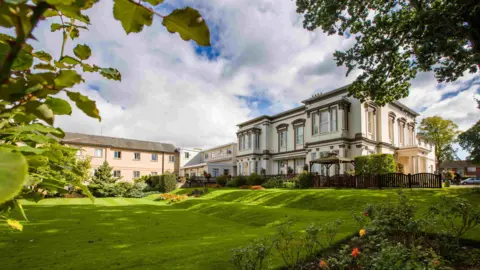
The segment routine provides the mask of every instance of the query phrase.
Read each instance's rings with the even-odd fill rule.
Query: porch
[[[397,163],[403,167],[403,173],[407,174],[428,173],[434,173],[434,162],[429,161],[428,155],[430,151],[422,147],[415,146],[411,147],[400,148],[397,152]]]

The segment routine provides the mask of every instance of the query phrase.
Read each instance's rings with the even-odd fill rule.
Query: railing
[[[390,174],[378,175],[363,174],[361,175],[342,175],[326,176],[316,175],[312,177],[313,187],[325,187],[348,188],[441,188],[442,186],[441,175],[428,173],[408,174],[408,175],[400,173],[388,173]]]

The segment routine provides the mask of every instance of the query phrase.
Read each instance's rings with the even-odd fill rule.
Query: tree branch
[[[44,12],[51,6],[45,2],[40,2],[33,10],[33,14],[31,18],[31,28],[26,34],[21,31],[17,31],[17,33],[22,32],[22,34],[17,36],[16,40],[11,47],[11,49],[0,69],[0,85],[7,83],[9,78],[12,66],[17,57],[26,41],[30,37],[33,30],[35,28]],[[20,25],[16,25],[17,29],[23,27]]]

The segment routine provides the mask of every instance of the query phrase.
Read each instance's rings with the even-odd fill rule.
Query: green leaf
[[[10,28],[15,26],[14,19],[14,15],[11,13],[10,8],[12,7],[11,5],[3,4],[1,5],[0,6],[0,25],[1,27]]]
[[[162,23],[167,29],[171,33],[178,32],[182,39],[186,41],[193,39],[198,45],[205,46],[210,46],[210,33],[207,25],[203,19],[198,11],[189,7],[182,9],[178,9],[174,10],[171,14],[165,17]]]
[[[32,86],[27,88],[25,92],[25,94],[28,94],[33,93],[42,89],[44,87],[40,84],[36,84]]]
[[[91,65],[84,63],[81,64],[83,68],[84,73],[85,72],[93,72],[98,70],[99,69],[91,66]]]
[[[23,231],[23,226],[19,221],[12,219],[7,219],[7,223],[10,228],[14,230]]]
[[[70,56],[64,56],[59,62],[63,64],[75,65],[80,64],[81,64],[81,61]]]
[[[63,25],[62,25],[58,23],[52,23],[51,26],[51,32],[54,32],[63,28]]]
[[[57,89],[61,89],[74,86],[76,84],[80,83],[82,80],[82,78],[76,71],[72,70],[62,70],[56,78],[54,79],[55,85]]]
[[[54,113],[54,114],[59,115],[71,115],[72,111],[72,109],[69,103],[66,101],[62,99],[58,98],[54,98],[48,97],[46,101],[45,100],[45,104],[48,104]]]
[[[120,21],[123,27],[127,34],[132,33],[132,32],[137,33],[142,31],[144,25],[150,26],[152,24],[153,16],[153,12],[147,9],[140,4],[136,4],[128,0],[114,0],[114,9],[113,11],[115,19]]]
[[[49,160],[48,159],[47,157],[40,155],[28,155],[30,156],[26,156],[26,158],[28,162],[29,167],[37,168],[40,167],[45,166],[47,165]]]
[[[86,96],[82,95],[78,92],[74,92],[66,91],[68,96],[72,101],[76,103],[76,106],[80,109],[87,115],[93,118],[101,119],[99,112],[96,106],[96,102],[91,100]]]
[[[159,4],[163,3],[164,0],[144,0],[142,1],[147,2],[154,6],[158,5]]]
[[[13,198],[20,192],[24,184],[28,177],[28,167],[27,162],[24,156],[19,153],[2,152],[0,150],[0,204]]]
[[[74,0],[46,0],[47,3],[53,5],[63,4],[64,5],[71,5],[76,1]]]
[[[74,49],[74,53],[79,59],[83,60],[87,60],[91,55],[91,50],[89,46],[88,45],[84,45],[78,44]]]
[[[39,70],[37,69],[44,70],[49,70],[54,71],[55,69],[56,68],[49,64],[45,64],[39,63],[41,64],[37,64],[32,68]]]
[[[31,201],[37,202],[43,199],[44,199],[44,195],[40,192],[32,192],[24,195],[22,195],[22,198],[26,200]]]
[[[19,53],[12,66],[12,69],[15,70],[25,70],[30,68],[33,63],[33,57],[24,47]]]
[[[71,30],[69,35],[72,40],[74,40],[74,39],[79,37],[80,34],[78,28],[74,28]]]
[[[100,74],[104,77],[111,80],[121,81],[121,74],[117,69],[109,68],[99,68],[100,70]]]
[[[87,195],[92,202],[96,201],[95,200],[95,198],[91,193],[87,186],[86,186],[78,181],[74,182],[75,186],[80,187],[83,192],[83,194]]]
[[[52,56],[44,51],[38,51],[33,53],[33,56],[39,59],[44,61],[49,62],[52,60]]]
[[[43,120],[49,124],[53,126],[54,116],[52,109],[46,104],[40,102],[36,100],[30,100],[25,106],[26,112],[33,114],[39,118],[39,119]]]
[[[28,221],[28,219],[21,204],[20,204],[18,200],[13,200],[14,203],[16,207],[16,209],[18,209],[21,214],[26,221]]]
[[[76,5],[69,5],[62,3],[60,4],[56,4],[55,7],[56,7],[58,11],[62,12],[63,15],[69,18],[78,20],[87,24],[90,24],[90,20],[89,17],[81,13],[81,7]]]
[[[6,3],[17,5],[20,4],[27,2],[27,0],[5,0]]]

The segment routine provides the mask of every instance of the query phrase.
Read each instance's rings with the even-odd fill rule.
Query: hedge
[[[177,184],[176,180],[176,176],[173,174],[166,173],[162,175],[155,175],[150,177],[149,181],[147,180],[149,185],[150,185],[156,189],[161,192],[166,193],[170,192],[176,189],[176,184]]]
[[[394,156],[391,154],[373,154],[366,156],[359,156],[355,157],[355,170],[356,174],[384,174],[396,172],[396,167],[397,168]]]

